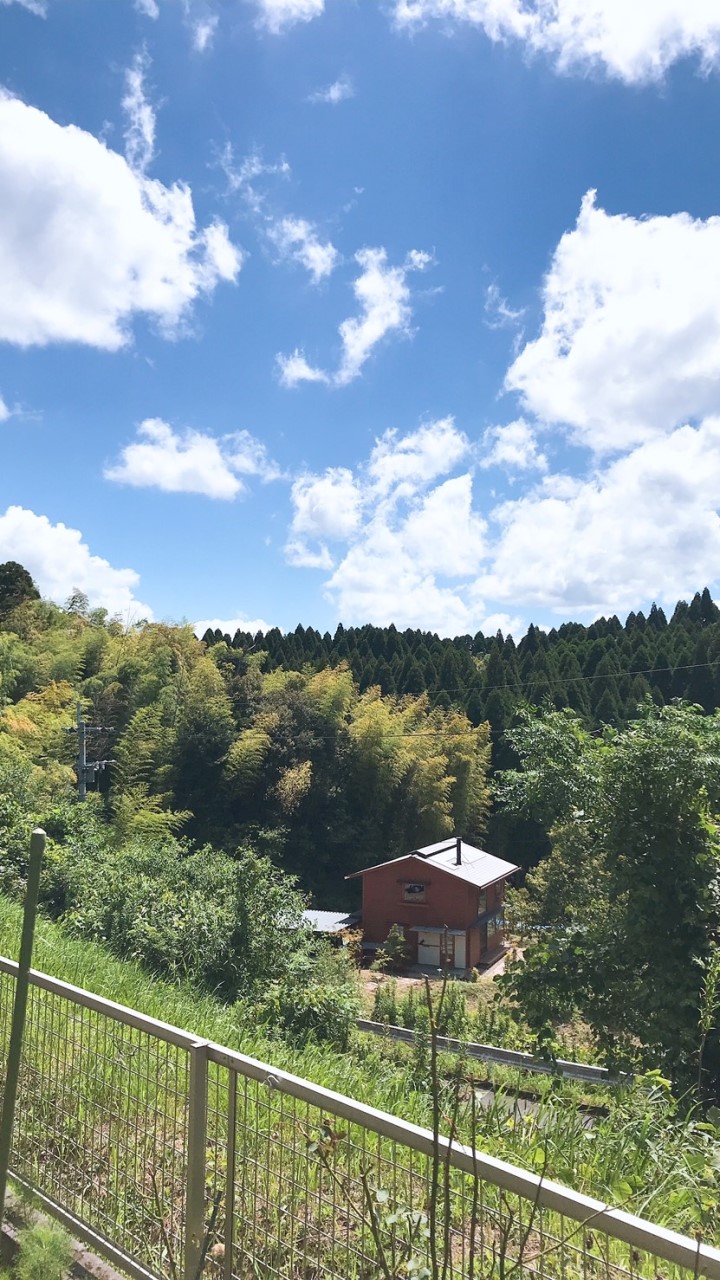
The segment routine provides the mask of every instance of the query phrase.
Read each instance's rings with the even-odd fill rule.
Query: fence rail
[[[720,1251],[650,1223],[370,1107],[33,970],[11,1172],[82,1239],[138,1280],[309,1280],[388,1280],[419,1273],[455,1280],[683,1280],[699,1275],[720,1280]],[[0,958],[0,1050],[7,1044],[16,964]]]
[[[438,1050],[451,1053],[462,1053],[471,1058],[519,1068],[532,1073],[560,1075],[565,1078],[594,1083],[629,1083],[632,1077],[624,1073],[616,1075],[603,1067],[560,1059],[550,1062],[522,1051],[508,1050],[498,1046],[462,1041],[451,1037],[437,1036]],[[419,1035],[416,1030],[365,1019],[358,1019],[357,1024],[358,1030],[413,1044]]]

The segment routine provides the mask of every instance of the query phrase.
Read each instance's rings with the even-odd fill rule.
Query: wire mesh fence
[[[427,1131],[43,975],[33,973],[11,1171],[82,1237],[135,1277],[174,1280],[462,1280],[683,1280],[697,1274],[720,1280],[720,1251],[640,1220]],[[8,1043],[15,964],[0,959],[0,1053]],[[472,1110],[477,1103],[470,1088],[454,1104]]]

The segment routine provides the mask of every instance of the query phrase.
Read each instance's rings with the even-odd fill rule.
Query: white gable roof
[[[448,839],[420,848],[400,857],[373,866],[346,878],[352,878],[366,874],[383,866],[403,863],[413,858],[420,858],[429,865],[479,888],[484,888],[509,876],[520,868],[514,865],[460,840],[460,865],[457,864],[457,838]]]

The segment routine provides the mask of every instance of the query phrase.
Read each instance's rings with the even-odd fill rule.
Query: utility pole
[[[108,727],[97,725],[88,725],[85,721],[82,709],[82,704],[78,701],[76,709],[76,725],[66,731],[77,733],[78,748],[76,763],[76,770],[78,782],[78,795],[80,800],[85,801],[87,794],[87,783],[89,778],[93,779],[109,765],[115,763],[113,759],[105,759],[87,762],[87,733],[109,733],[113,731]]]

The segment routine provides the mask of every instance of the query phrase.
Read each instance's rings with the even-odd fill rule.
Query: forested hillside
[[[458,830],[478,840],[485,828],[488,805],[489,734],[487,724],[474,725],[454,706],[434,706],[427,696],[397,698],[372,687],[361,693],[347,665],[281,670],[255,645],[244,651],[221,642],[208,647],[187,627],[145,623],[127,629],[75,596],[63,610],[41,599],[26,582],[18,598],[7,588],[4,609],[0,601],[0,766],[33,769],[42,791],[58,795],[73,784],[77,740],[72,731],[78,699],[91,727],[88,733],[88,758],[113,761],[98,777],[104,808],[117,838],[175,832],[226,851],[248,844],[300,878],[305,889],[338,903],[347,892],[343,876],[385,856]]]
[[[713,1024],[720,1005],[720,875],[718,871],[720,614],[707,591],[676,608],[669,624],[661,610],[544,633],[534,626],[516,646],[510,637],[441,639],[433,634],[373,628],[337,631],[334,639],[300,627],[294,634],[196,638],[191,627],[149,622],[126,627],[75,593],[63,608],[42,599],[21,565],[0,565],[0,892],[22,894],[29,826],[40,820],[50,836],[42,893],[43,907],[72,930],[171,978],[185,978],[228,999],[252,1000],[255,1014],[344,1042],[357,1000],[344,980],[318,983],[318,962],[299,926],[307,893],[321,906],[355,904],[347,873],[456,831],[534,869],[514,899],[515,920],[538,934],[522,965],[507,976],[507,990],[536,1036],[551,1051],[558,1028],[579,1013],[605,1061],[663,1067],[680,1083],[720,1079],[720,1050]],[[109,762],[91,778],[87,803],[77,803],[78,708],[87,727],[87,760]]]
[[[265,669],[298,669],[309,663],[315,670],[346,661],[362,692],[376,684],[385,695],[428,694],[434,706],[458,706],[476,725],[487,719],[495,731],[504,730],[520,701],[572,708],[591,726],[620,723],[634,716],[638,704],[649,692],[658,706],[679,697],[711,710],[720,704],[720,613],[707,588],[687,602],[679,601],[670,619],[654,603],[647,616],[641,611],[630,613],[623,624],[616,616],[599,619],[588,626],[571,622],[545,632],[532,624],[517,644],[511,635],[486,636],[481,632],[445,640],[430,632],[366,626],[357,629],[338,626],[334,636],[301,626],[284,635],[277,628],[254,636],[238,630],[233,637],[208,630],[203,637],[208,646],[221,642],[244,654],[266,651]]]

